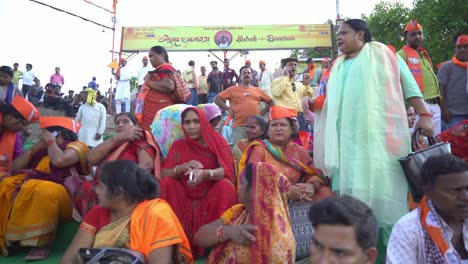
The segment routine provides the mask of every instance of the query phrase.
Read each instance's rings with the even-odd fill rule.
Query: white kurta
[[[271,97],[272,97],[271,88],[271,83],[272,83],[274,79],[273,74],[270,70],[266,69],[265,70],[262,75],[261,71],[259,71],[257,76],[258,80],[258,87],[260,88]],[[260,77],[261,74],[261,79]]]
[[[118,82],[117,83],[115,99],[118,100],[126,99],[130,99],[131,97],[131,89],[130,85],[131,73],[130,69],[127,67],[122,67],[120,70],[120,78]]]
[[[96,133],[103,134],[105,130],[106,126],[106,110],[104,106],[100,103],[96,102],[94,106],[87,104],[81,105],[79,109],[75,120],[81,123],[81,127],[78,133],[79,140],[83,142],[89,146],[94,147],[103,142],[103,136],[100,140],[95,140]]]

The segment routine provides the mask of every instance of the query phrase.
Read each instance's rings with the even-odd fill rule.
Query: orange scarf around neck
[[[455,55],[452,58],[452,62],[456,65],[466,70],[468,66],[468,61],[463,62],[463,61],[458,60]]]

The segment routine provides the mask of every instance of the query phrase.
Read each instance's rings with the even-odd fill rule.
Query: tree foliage
[[[411,19],[417,19],[423,28],[425,38],[423,44],[424,48],[427,49],[435,65],[436,64],[448,60],[454,55],[454,44],[456,39],[459,34],[468,34],[468,1],[464,0],[414,0],[414,7],[411,13]]]
[[[468,30],[468,1],[464,0],[414,0],[414,5],[412,9],[406,8],[401,2],[391,3],[384,1],[378,3],[368,18],[364,18],[368,22],[370,30],[374,39],[380,42],[393,45],[398,51],[405,43],[402,35],[405,26],[410,20],[415,19],[422,25],[424,32],[424,40],[423,45],[430,55],[435,64],[450,59],[454,51],[454,43],[457,36],[462,33],[467,34]]]
[[[373,38],[377,41],[387,44],[391,44],[398,50],[404,43],[402,33],[406,24],[410,19],[410,9],[404,6],[402,3],[398,2],[391,3],[386,1],[383,1],[375,5],[374,9],[367,19],[367,21]],[[366,19],[364,16],[363,19]]]

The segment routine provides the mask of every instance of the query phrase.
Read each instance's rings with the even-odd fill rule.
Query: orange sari
[[[11,175],[7,175],[0,183],[0,253],[3,255],[9,255],[6,246],[16,241],[22,246],[43,246],[49,244],[55,240],[55,232],[58,226],[59,222],[72,220],[72,205],[68,194],[64,186],[62,185],[64,178],[71,175],[70,168],[74,167],[78,172],[87,173],[86,160],[80,163],[66,168],[57,168],[52,165],[46,151],[39,153],[33,157],[39,162],[34,167],[34,160],[29,163],[36,169],[19,170],[17,174]],[[81,142],[72,142],[68,144],[65,143],[59,146],[61,149],[72,148],[78,151],[80,158],[83,159],[89,150],[87,146]]]
[[[250,211],[244,206],[240,204],[234,206],[223,214],[220,218],[224,224],[230,226],[246,224],[256,225],[257,229],[254,234],[257,240],[248,246],[239,244],[233,241],[228,241],[217,245],[210,254],[207,263],[294,263],[296,248],[296,244],[290,223],[286,194],[290,189],[290,184],[288,180],[282,173],[277,171],[274,167],[266,163],[261,162],[259,163],[254,163],[254,172],[252,176],[252,184],[251,189],[252,203]]]

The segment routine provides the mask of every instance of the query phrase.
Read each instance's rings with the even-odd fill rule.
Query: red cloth
[[[447,142],[451,144],[451,151],[454,155],[459,157],[463,159],[468,162],[468,120],[464,120],[456,126],[441,133],[436,136],[436,140],[440,142]]]
[[[129,144],[127,148],[121,153],[118,159],[121,160],[128,160],[133,161],[138,164],[138,152],[140,149],[145,150],[153,159],[155,156],[155,149],[147,142],[145,138],[143,138],[137,141],[129,142]]]
[[[142,122],[141,127],[146,130],[149,130],[152,123],[157,112],[161,109],[168,106],[175,104],[175,102],[171,99],[171,95],[167,94],[161,93],[152,89],[151,89],[145,97],[143,114],[142,115]],[[153,81],[161,80],[167,77],[169,78],[169,75],[164,73],[153,73],[151,79]],[[158,70],[166,70],[175,71],[175,69],[169,64],[165,64],[158,68]]]
[[[94,233],[95,234],[103,227],[109,224],[110,224],[110,211],[107,209],[103,208],[99,206],[96,206],[91,209],[84,217],[82,222],[84,222],[94,227],[95,228]]]
[[[194,256],[201,256],[203,253],[203,249],[198,247],[194,247],[192,243],[193,236],[200,227],[217,219],[229,208],[237,202],[237,193],[233,183],[235,175],[234,164],[234,159],[226,141],[220,134],[215,131],[209,123],[205,114],[202,110],[195,107],[189,107],[184,112],[190,109],[196,111],[200,119],[200,123],[201,135],[208,146],[203,146],[197,141],[190,139],[185,132],[185,138],[175,141],[171,147],[163,166],[164,169],[171,169],[177,166],[192,160],[197,160],[202,163],[204,169],[215,169],[220,167],[224,167],[224,179],[216,181],[206,180],[193,188],[187,184],[189,177],[184,175],[180,175],[176,178],[165,177],[161,182],[161,198],[165,200],[170,204],[180,221],[191,243],[192,249]]]

